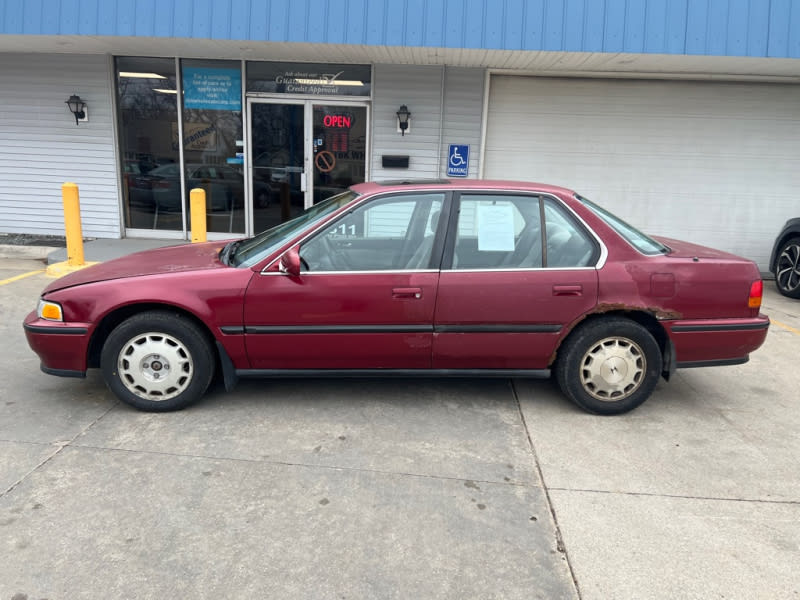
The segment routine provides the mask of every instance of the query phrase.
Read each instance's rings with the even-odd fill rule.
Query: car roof
[[[575,194],[573,190],[555,185],[531,182],[504,180],[476,179],[442,180],[409,179],[407,180],[395,180],[368,182],[354,185],[350,188],[360,194],[370,194],[388,191],[422,191],[434,189],[441,190],[458,190],[481,191],[514,191],[541,192],[571,196]]]

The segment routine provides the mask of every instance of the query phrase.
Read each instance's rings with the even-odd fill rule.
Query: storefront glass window
[[[207,227],[209,232],[245,233],[244,149],[243,144],[241,63],[236,61],[184,60],[181,62],[183,95],[183,142],[187,192],[193,188],[201,188],[206,191]],[[177,130],[174,136],[177,141]]]
[[[116,59],[119,127],[122,165],[122,187],[124,220],[127,228],[182,230],[178,147],[172,132],[177,132],[177,105],[175,63],[173,59],[121,57]]]

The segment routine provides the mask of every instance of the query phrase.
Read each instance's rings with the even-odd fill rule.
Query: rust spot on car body
[[[634,305],[623,303],[599,303],[593,309],[582,316],[565,329],[565,333],[561,340],[563,342],[570,333],[585,319],[593,315],[598,315],[613,312],[632,313],[632,312],[649,314],[659,321],[681,319],[683,314],[677,311],[658,307],[645,307],[638,305]],[[548,365],[554,365],[560,346],[560,343],[549,358]]]
[[[629,312],[645,312],[651,314],[658,320],[672,320],[682,318],[682,314],[676,311],[659,307],[644,307],[636,305],[631,305],[623,303],[601,303],[596,306],[594,310],[586,315],[595,314],[599,314],[616,311]]]

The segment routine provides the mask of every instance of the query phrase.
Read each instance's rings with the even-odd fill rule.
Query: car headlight
[[[61,305],[55,302],[40,299],[38,304],[37,311],[38,317],[42,319],[54,321],[63,321],[63,313]]]

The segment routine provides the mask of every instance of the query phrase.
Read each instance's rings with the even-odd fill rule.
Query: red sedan
[[[30,347],[40,356],[44,373],[83,378],[88,368],[99,367],[111,391],[137,409],[157,411],[180,409],[200,399],[217,372],[230,390],[240,377],[361,375],[539,377],[555,376],[564,394],[587,411],[613,415],[634,409],[651,395],[660,375],[668,379],[676,368],[741,364],[764,342],[770,320],[759,312],[763,285],[755,263],[733,255],[684,242],[649,237],[569,189],[530,183],[491,181],[364,183],[318,204],[294,219],[249,239],[180,246],[142,252],[81,270],[50,283],[24,324]]]

